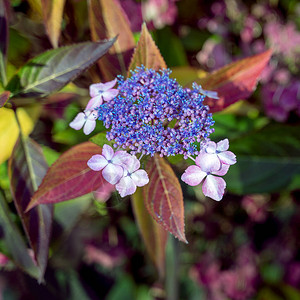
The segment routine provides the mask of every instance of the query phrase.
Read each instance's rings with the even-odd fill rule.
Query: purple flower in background
[[[282,86],[274,83],[265,84],[262,88],[262,93],[264,101],[265,110],[268,116],[272,117],[277,121],[282,122],[286,121],[288,117],[290,111],[297,109],[300,105],[300,81],[295,81],[290,84],[286,86]]]
[[[128,165],[126,169],[124,169],[124,175],[116,185],[116,190],[120,193],[121,197],[124,197],[135,193],[137,186],[141,187],[145,185],[149,182],[149,179],[147,174],[145,170],[140,170],[140,161],[134,156],[132,156],[132,159]]]
[[[92,84],[90,87],[90,93],[91,99],[88,103],[85,110],[91,110],[95,108],[100,106],[103,102],[104,101],[109,101],[116,97],[118,95],[119,91],[118,89],[113,89],[113,88],[117,82],[117,78],[113,80],[106,83],[102,83]]]
[[[276,51],[288,59],[296,59],[300,54],[299,46],[300,44],[300,34],[297,29],[294,23],[281,24],[277,21],[272,21],[266,24],[264,28],[264,31],[269,41],[271,47]]]
[[[246,246],[239,248],[237,258],[232,268],[225,270],[221,270],[221,262],[207,253],[203,255],[199,263],[192,268],[190,273],[193,279],[206,288],[207,296],[207,300],[225,300],[229,299],[236,300],[248,300],[252,296],[253,296],[257,288],[258,280],[258,272],[254,254],[250,248]]]
[[[257,281],[258,277],[258,273],[253,252],[249,247],[245,246],[239,249],[238,256],[236,262],[236,266],[232,269],[223,271],[220,277],[220,280],[222,284],[222,288],[225,293],[230,299],[235,300],[246,300],[253,296],[256,291]]]
[[[210,70],[215,70],[222,67],[231,61],[231,59],[227,53],[227,51],[224,46],[220,43],[219,43],[212,39],[207,39],[209,40],[206,40],[202,48],[198,53],[196,57],[199,63],[204,66]]]
[[[69,124],[70,127],[76,130],[80,130],[83,126],[83,130],[84,134],[88,135],[95,129],[97,116],[97,112],[95,111],[84,111],[86,112],[82,112],[78,113],[74,120]]]
[[[124,151],[118,151],[114,152],[114,151],[110,146],[105,144],[102,151],[102,155],[98,154],[91,157],[87,163],[90,168],[95,171],[101,171],[102,169],[102,174],[104,179],[111,184],[116,184],[123,177],[124,169],[126,169],[128,164],[130,166],[131,159],[131,155]]]
[[[141,3],[137,2],[134,0],[121,0],[120,3],[123,9],[128,17],[128,20],[130,24],[131,30],[134,32],[138,32],[142,29],[141,28],[143,21],[142,12]]]
[[[300,286],[300,262],[298,261],[293,261],[288,265],[287,270],[285,277],[286,282],[293,286],[297,288]]]

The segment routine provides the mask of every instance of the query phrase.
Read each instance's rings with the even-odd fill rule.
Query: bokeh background
[[[216,202],[203,196],[199,188],[182,185],[184,193],[186,234],[189,244],[185,245],[170,237],[167,250],[166,271],[166,285],[162,284],[147,254],[135,223],[129,199],[122,199],[115,193],[105,202],[106,195],[88,195],[68,202],[57,204],[55,210],[55,225],[52,233],[50,259],[45,277],[46,283],[41,285],[15,267],[5,254],[5,244],[0,239],[0,266],[0,298],[5,299],[82,299],[137,300],[163,299],[244,300],[248,299],[267,300],[300,300],[300,79],[299,75],[300,55],[300,4],[297,0],[241,1],[234,0],[214,1],[186,0],[119,0],[121,5],[127,15],[137,41],[142,24],[145,20],[149,29],[168,66],[180,83],[185,84],[190,74],[211,72],[233,61],[271,49],[273,53],[270,62],[263,72],[256,91],[248,100],[242,100],[214,115],[215,129],[212,139],[217,141],[228,136],[231,143],[231,150],[237,154],[237,166],[233,166],[226,178],[228,190],[221,202]],[[50,165],[68,148],[86,140],[86,136],[69,128],[68,124],[81,109],[88,98],[87,89],[93,78],[93,69],[66,87],[63,93],[53,95],[47,106],[27,108],[32,116],[37,116],[30,136],[43,145],[43,151]],[[29,59],[51,47],[35,1],[11,0],[8,59],[8,78]],[[60,41],[61,45],[90,40],[87,5],[85,0],[66,0]],[[0,188],[11,202],[7,169],[7,155],[3,149],[0,167]],[[9,144],[9,138],[2,133],[7,129],[0,126],[0,140],[2,145]],[[174,164],[179,177],[183,169],[180,164]],[[13,203],[9,206],[14,211]]]

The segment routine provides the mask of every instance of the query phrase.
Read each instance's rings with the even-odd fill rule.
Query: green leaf
[[[0,224],[3,232],[5,243],[15,264],[22,269],[31,276],[35,278],[39,278],[40,273],[38,268],[35,265],[32,258],[29,255],[27,247],[25,242],[16,225],[12,221],[10,216],[10,212],[5,199],[0,191]]]
[[[172,31],[170,27],[164,27],[163,29],[159,30],[156,31],[154,36],[157,45],[160,50],[162,55],[165,59],[166,63],[169,67],[178,66],[184,66],[188,65],[188,62],[186,54],[181,41]]]
[[[6,85],[6,56],[7,52],[9,35],[8,26],[8,16],[7,11],[9,3],[9,2],[4,0],[0,0],[0,33],[1,31],[0,38],[0,83],[1,81],[3,85]]]
[[[233,165],[228,173],[225,177],[228,190],[240,194],[277,192],[285,189],[293,179],[295,175],[299,174],[300,170],[300,126],[295,126],[279,124],[271,124],[258,131],[254,131],[243,137],[237,139],[231,142],[229,150],[235,153],[237,157],[237,164]]]
[[[40,270],[39,281],[42,281],[46,269],[48,258],[50,235],[52,226],[53,212],[53,205],[41,205],[33,209],[29,212],[25,213],[25,210],[35,191],[36,191],[47,171],[48,165],[43,156],[41,147],[31,139],[21,136],[15,146],[8,165],[8,173],[10,181],[10,186],[15,206],[16,206],[19,217],[20,216],[24,230],[27,236],[39,268]]]
[[[116,39],[115,37],[114,39],[103,42],[94,43],[92,42],[87,42],[50,50],[39,55],[26,63],[10,81],[7,86],[6,89],[12,92],[13,96],[20,95],[26,97],[42,97],[47,95],[64,87],[69,82],[75,78],[89,67],[108,51],[108,49],[112,46]]]
[[[102,132],[101,132],[96,135],[90,138],[89,140],[99,146],[103,147],[104,144],[106,144],[112,147],[116,143],[113,141],[108,141],[108,139],[106,137],[106,133]]]

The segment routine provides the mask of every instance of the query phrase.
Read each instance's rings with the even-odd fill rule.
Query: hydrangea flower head
[[[181,154],[186,158],[190,155],[197,155],[198,151],[196,146],[196,142],[208,140],[209,135],[213,132],[212,126],[214,122],[207,106],[203,105],[204,95],[202,95],[203,89],[194,83],[192,90],[183,88],[173,79],[169,77],[171,71],[166,69],[159,72],[139,66],[135,71],[132,72],[131,77],[125,80],[122,76],[118,76],[118,84],[119,94],[115,98],[108,102],[104,103],[98,107],[99,120],[102,120],[106,128],[110,128],[107,134],[107,138],[116,142],[116,147],[130,150],[132,154],[140,153],[153,156],[156,152],[162,156],[167,156]]]

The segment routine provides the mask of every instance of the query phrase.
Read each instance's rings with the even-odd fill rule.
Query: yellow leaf
[[[10,156],[12,152],[14,146],[18,138],[19,132],[18,126],[15,118],[14,111],[10,109],[6,108],[0,108],[0,144],[2,147],[0,153],[0,164],[7,160]],[[24,109],[20,108],[17,111],[18,117],[21,125],[22,131],[26,136],[30,134],[34,126],[34,123],[31,117],[27,113]]]

